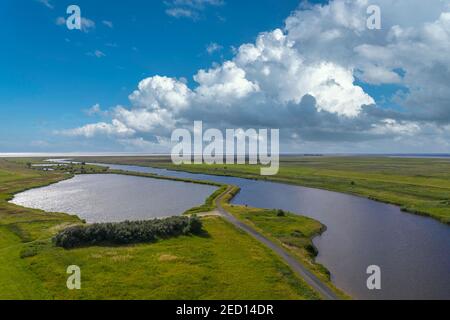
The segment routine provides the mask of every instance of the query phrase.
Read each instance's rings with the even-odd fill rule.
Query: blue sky
[[[105,107],[127,103],[127,97],[143,77],[158,74],[191,79],[195,71],[231,56],[231,46],[238,46],[242,43],[252,41],[261,30],[272,29],[282,24],[283,20],[299,3],[295,0],[230,1],[221,6],[206,6],[195,20],[171,17],[166,12],[168,6],[161,1],[150,1],[132,0],[127,1],[87,0],[68,1],[60,0],[49,1],[51,8],[36,0],[8,0],[0,2],[0,18],[4,27],[0,29],[2,48],[0,52],[0,109],[1,113],[0,140],[0,151],[27,151],[31,140],[45,140],[56,129],[81,125],[87,121],[87,115],[81,111],[97,103]],[[66,16],[66,7],[74,2],[82,9],[82,16],[95,21],[95,28],[86,33],[55,25],[57,17]],[[211,55],[205,49],[211,43],[219,43],[224,49]],[[91,57],[88,52],[102,51],[106,55],[101,58]],[[104,25],[101,21],[112,21],[113,28]]]
[[[150,1],[130,0],[126,1],[86,0],[69,1],[59,0],[8,0],[0,2],[0,17],[3,26],[0,30],[1,45],[0,58],[0,152],[55,151],[125,151],[134,149],[124,144],[124,138],[108,135],[58,134],[63,131],[99,122],[110,123],[115,115],[105,116],[105,112],[121,105],[133,110],[129,97],[143,79],[157,75],[180,80],[193,90],[199,85],[193,78],[202,69],[214,68],[236,58],[236,49],[247,43],[254,43],[259,33],[281,28],[289,36],[284,22],[299,6],[299,0],[250,0],[246,1],[194,0]],[[350,68],[355,72],[355,84],[374,100],[378,110],[402,111],[406,106],[391,97],[409,92],[409,84],[392,81],[367,80],[368,70],[363,70],[365,76],[357,78],[357,70],[367,68],[368,62]],[[69,4],[76,4],[81,8],[82,16],[96,25],[84,31],[70,30],[56,22],[59,17],[67,17],[66,9]],[[411,129],[413,116],[397,114],[373,120],[367,130],[383,124],[387,118],[397,121],[391,131]],[[137,132],[126,138],[153,142],[158,134],[155,128],[141,133],[132,123],[121,121]],[[320,141],[323,149],[333,151],[351,151],[347,140],[342,141],[342,149],[329,148],[330,142],[315,135],[311,142]],[[347,67],[341,57],[324,57],[324,61],[329,61]],[[98,103],[102,111],[94,114],[85,111]],[[389,63],[388,68],[399,74],[405,72],[400,67],[396,68]],[[320,51],[339,51],[335,43]],[[393,148],[382,148],[382,141],[373,150],[382,152]],[[306,144],[299,151],[319,151]],[[347,120],[338,119],[336,126],[348,126]],[[419,146],[408,146],[405,151],[421,151]],[[313,132],[299,132],[299,136],[310,137]],[[297,136],[294,128],[286,128],[291,136]],[[285,145],[295,150],[295,142],[289,141]],[[314,46],[306,40],[302,45],[308,48]],[[430,14],[432,22],[440,16]],[[153,151],[150,145],[141,151]],[[252,103],[254,99],[239,103]],[[445,151],[447,146],[435,150]],[[301,99],[294,100],[301,106]],[[298,49],[302,55],[302,48],[299,44]],[[317,110],[323,110],[317,103]],[[249,121],[248,125],[257,125]]]

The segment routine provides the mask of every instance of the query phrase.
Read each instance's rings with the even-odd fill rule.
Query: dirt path
[[[220,201],[233,189],[230,187],[221,195],[216,200],[217,212],[236,227],[244,231],[272,250],[299,276],[303,279],[325,299],[328,300],[338,300],[339,298],[335,293],[316,276],[311,272],[296,259],[284,249],[249,226],[239,220],[234,216],[223,208]]]

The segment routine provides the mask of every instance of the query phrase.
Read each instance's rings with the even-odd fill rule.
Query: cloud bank
[[[143,79],[129,96],[130,107],[118,106],[110,111],[111,123],[95,123],[61,132],[68,135],[90,138],[103,134],[122,144],[128,139],[135,146],[149,147],[159,143],[164,144],[173,129],[192,125],[194,120],[202,120],[209,127],[223,128],[252,127],[280,128],[285,151],[330,151],[393,152],[448,151],[450,126],[450,1],[399,0],[395,1],[335,0],[326,5],[302,5],[285,20],[284,28],[260,33],[254,42],[240,45],[232,59],[207,69],[200,69],[193,77],[196,86],[190,87],[183,80],[159,75]],[[370,30],[366,27],[367,9],[372,3],[381,7],[382,30]],[[368,88],[396,88],[396,92],[382,103],[368,93]],[[191,1],[179,0],[172,3],[192,8],[215,1]]]

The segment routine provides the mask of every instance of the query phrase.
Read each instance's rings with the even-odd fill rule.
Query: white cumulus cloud
[[[448,132],[442,128],[450,124],[450,1],[388,0],[371,1],[365,0],[332,0],[326,5],[303,5],[286,19],[284,27],[259,34],[254,42],[246,43],[237,48],[232,59],[198,71],[193,75],[194,85],[188,86],[184,80],[158,75],[143,79],[130,97],[130,107],[116,107],[110,123],[93,124],[72,130],[72,134],[92,137],[107,132],[125,131],[133,139],[148,137],[154,141],[162,139],[174,128],[191,124],[193,120],[202,120],[210,126],[282,127],[282,137],[289,140],[362,142],[398,136],[414,139],[416,135],[425,134],[422,138],[447,136]],[[366,85],[374,86],[395,85],[403,89],[392,97],[390,103],[397,104],[397,109],[387,109],[380,107],[372,96],[364,90]],[[382,30],[370,30],[366,27],[367,7],[371,4],[380,5],[382,15]],[[176,0],[170,3],[170,9],[197,10],[208,4],[220,4],[213,1]]]
[[[82,136],[86,138],[91,138],[98,135],[105,135],[115,137],[123,137],[132,136],[135,132],[134,130],[129,128],[117,119],[113,119],[111,123],[99,122],[101,123],[90,124],[77,128],[60,131],[59,133],[68,136]]]

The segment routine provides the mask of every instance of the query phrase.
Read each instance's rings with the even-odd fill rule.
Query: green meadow
[[[408,212],[432,217],[446,224],[450,224],[450,159],[375,157],[358,156],[348,157],[330,157],[326,156],[304,157],[285,156],[281,158],[279,174],[272,176],[260,176],[260,166],[252,165],[190,165],[174,166],[168,158],[160,157],[156,158],[146,157],[107,157],[95,159],[102,162],[142,165],[188,171],[192,172],[234,176],[246,178],[268,180],[352,194],[384,202],[398,205]]]
[[[93,246],[67,250],[54,246],[52,239],[57,233],[67,227],[84,223],[78,217],[60,213],[51,213],[21,207],[8,203],[15,193],[67,179],[77,174],[117,173],[160,178],[153,175],[122,172],[86,165],[74,165],[49,172],[30,168],[32,163],[39,163],[40,159],[0,159],[0,299],[318,299],[319,297],[303,280],[298,278],[283,262],[268,249],[218,216],[202,216],[205,234],[200,236],[181,236],[152,243],[121,246]],[[139,165],[274,181],[348,193],[402,206],[405,211],[429,216],[450,224],[450,161],[443,159],[417,159],[374,157],[319,157],[282,157],[279,173],[275,176],[260,176],[258,166],[242,165],[195,165],[173,166],[168,157],[106,157],[79,159],[83,161]],[[286,249],[343,298],[347,297],[331,284],[327,270],[313,261],[317,251],[312,244],[312,238],[324,231],[324,226],[315,220],[285,212],[232,205],[227,203],[228,195],[222,205],[232,214]],[[70,265],[79,265],[82,271],[82,290],[69,291],[66,287],[66,268]],[[215,198],[227,187],[217,185],[217,191],[207,199],[204,204],[185,213],[199,213],[213,210]],[[193,181],[182,179],[173,179],[188,182]]]
[[[314,260],[318,253],[313,244],[312,239],[326,230],[326,227],[316,220],[281,210],[273,210],[234,205],[224,202],[223,206],[226,210],[245,223],[284,248],[294,257],[311,271],[324,283],[329,287],[342,299],[350,298],[343,292],[334,286],[331,280],[329,271],[323,266]]]
[[[202,218],[205,234],[200,236],[182,236],[152,243],[121,246],[95,246],[67,250],[55,246],[52,241],[53,236],[66,227],[83,223],[78,217],[60,213],[51,213],[21,207],[8,203],[15,193],[31,188],[43,186],[72,177],[74,173],[81,173],[81,167],[72,171],[60,170],[49,172],[28,168],[26,160],[0,160],[0,299],[318,299],[319,297],[303,280],[299,278],[271,251],[248,235],[236,229],[222,218],[213,216]],[[78,265],[81,269],[81,290],[68,290],[66,286],[67,275],[66,270],[69,265]],[[89,166],[89,173],[96,173],[104,169]],[[210,208],[212,202],[207,200],[204,207]]]

